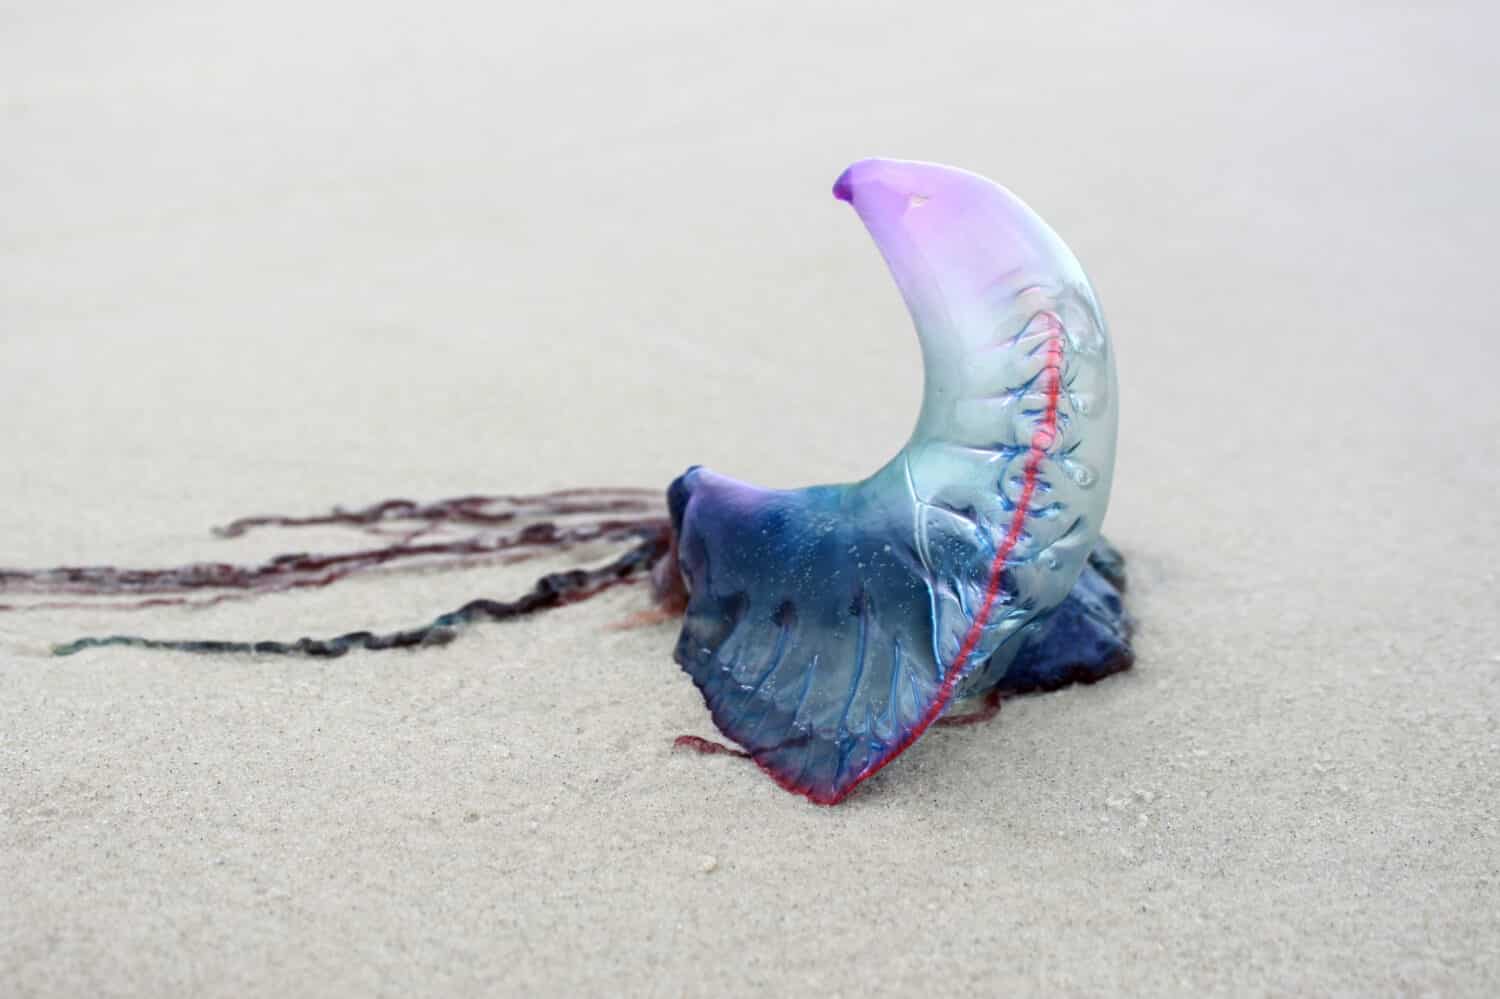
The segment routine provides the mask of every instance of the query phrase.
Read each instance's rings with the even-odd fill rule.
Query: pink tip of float
[[[841,201],[852,202],[852,188],[850,180],[850,175],[852,168],[845,170],[837,179],[833,187],[832,192],[835,198]]]

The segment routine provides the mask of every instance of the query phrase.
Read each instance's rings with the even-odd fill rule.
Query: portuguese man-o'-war
[[[1,610],[70,606],[129,608],[217,602],[261,593],[324,586],[375,568],[491,565],[600,542],[633,543],[607,564],[546,575],[518,599],[477,599],[422,626],[383,635],[367,631],[290,642],[156,639],[132,635],[93,636],[53,647],[56,656],[115,645],[207,652],[339,656],[350,650],[443,645],[476,621],[508,619],[587,598],[614,585],[652,579],[660,614],[683,614],[674,658],[699,688],[715,726],[738,750],[686,736],[678,743],[747,756],[778,784],[819,804],[835,804],[902,754],[934,724],[972,721],[992,714],[1001,696],[1099,680],[1132,664],[1122,558],[1099,536],[1112,479],[1117,413],[1113,351],[1094,292],[1075,257],[1048,225],[1009,191],[973,173],[935,164],[875,159],[856,162],[837,179],[833,194],[854,208],[884,258],[917,327],[925,374],[923,400],[912,437],[896,456],[862,482],[790,490],[766,490],[694,465],[669,485],[665,505],[649,490],[572,490],[536,496],[469,496],[423,504],[400,499],[311,517],[263,516],[232,522],[220,534],[315,525],[351,527],[372,540],[351,552],[291,554],[250,566],[222,563],[139,570],[100,567],[0,570]]]

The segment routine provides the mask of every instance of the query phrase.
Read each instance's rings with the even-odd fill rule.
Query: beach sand
[[[276,639],[415,624],[478,595],[508,597],[530,585],[536,566],[373,577],[201,611],[0,613],[0,991],[7,995],[818,994],[1496,994],[1500,989],[1500,412],[1496,337],[1497,7],[1483,2],[1407,13],[1363,5],[931,4],[419,5],[379,3],[12,4],[0,33],[0,406],[0,565],[167,565],[351,544],[335,530],[221,540],[207,529],[241,514],[583,485],[664,486],[691,463],[778,488],[863,477],[901,446],[917,411],[921,364],[908,318],[868,236],[828,188],[846,163],[873,154],[955,163],[1006,183],[1054,225],[1089,269],[1114,331],[1122,389],[1120,449],[1107,533],[1129,556],[1138,666],[1097,686],[1010,701],[991,725],[935,731],[834,810],[788,795],[743,760],[672,752],[677,734],[715,735],[696,689],[671,661],[674,626],[610,630],[649,600],[640,586],[525,621],[480,627],[446,648],[312,662],[108,650],[53,660],[29,650],[85,633]]]

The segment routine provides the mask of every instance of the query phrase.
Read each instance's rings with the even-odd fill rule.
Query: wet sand
[[[992,724],[934,731],[836,810],[787,795],[743,760],[671,751],[677,734],[715,735],[695,689],[671,662],[674,627],[609,628],[648,604],[639,586],[523,622],[481,627],[447,648],[318,662],[103,650],[54,661],[29,650],[89,632],[277,639],[413,624],[474,597],[519,593],[535,567],[382,576],[205,610],[0,614],[0,990],[9,995],[765,994],[1493,994],[1500,989],[1500,575],[1500,418],[1494,289],[1497,149],[1493,4],[1409,13],[1312,3],[1211,13],[1191,3],[1118,13],[1081,5],[856,5],[795,12],[745,4],[636,5],[605,11],[371,4],[28,5],[0,31],[0,403],[0,565],[164,565],[349,544],[336,530],[218,540],[207,529],[241,514],[580,485],[662,486],[691,462],[773,487],[846,480],[871,472],[905,440],[921,390],[916,339],[874,247],[828,186],[847,162],[872,154],[953,162],[1007,183],[1054,225],[1089,269],[1114,331],[1122,388],[1121,444],[1107,533],[1129,557],[1138,668],[1093,687],[1009,701]]]

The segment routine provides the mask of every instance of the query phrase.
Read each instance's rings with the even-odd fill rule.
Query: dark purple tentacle
[[[81,566],[34,569],[0,569],[0,592],[69,598],[0,605],[0,610],[77,609],[139,609],[162,606],[201,607],[267,593],[326,586],[353,575],[381,569],[447,569],[516,563],[589,543],[635,541],[635,546],[602,567],[547,574],[522,596],[512,601],[475,600],[420,627],[384,634],[356,631],[328,639],[303,638],[291,643],[276,641],[161,640],[129,635],[87,637],[52,648],[56,655],[69,655],[90,647],[119,646],[215,653],[249,653],[335,657],[357,648],[376,650],[448,643],[469,624],[484,620],[504,620],[583,600],[610,587],[643,579],[670,551],[671,528],[660,492],[632,489],[574,489],[530,496],[463,496],[423,504],[400,499],[313,516],[266,515],[242,518],[215,530],[220,537],[235,537],[262,527],[348,526],[391,543],[347,552],[281,554],[258,564],[200,563],[157,569]],[[85,597],[131,597],[123,602],[90,602]]]
[[[256,564],[198,563],[159,569],[132,569],[109,566],[74,566],[40,569],[0,569],[0,592],[41,596],[139,598],[121,603],[93,603],[74,599],[0,604],[0,611],[88,607],[126,609],[178,605],[205,605],[255,594],[329,585],[353,575],[396,564],[403,568],[458,568],[516,561],[593,542],[617,542],[663,530],[667,524],[659,496],[647,490],[568,490],[534,496],[464,496],[421,505],[408,500],[390,500],[355,510],[335,509],[333,513],[311,517],[267,516],[241,518],[215,532],[230,538],[264,526],[346,525],[393,540],[383,546],[336,553],[289,553]],[[466,528],[485,528],[460,537],[433,537],[434,532]],[[537,517],[572,517],[572,523],[559,523]],[[204,600],[196,596],[206,591],[224,591]]]
[[[519,518],[545,516],[554,517],[584,514],[647,512],[661,507],[661,492],[642,489],[570,489],[528,496],[476,495],[450,498],[425,504],[403,499],[386,500],[360,509],[337,507],[327,514],[302,517],[274,514],[240,518],[213,530],[220,537],[235,537],[264,526],[297,527],[319,525],[343,525],[363,528],[389,521],[411,521],[444,522],[495,526],[510,523]]]
[[[603,566],[589,570],[578,569],[545,575],[526,593],[511,602],[479,598],[416,628],[380,634],[367,631],[351,632],[328,639],[302,638],[293,642],[156,639],[130,635],[90,636],[52,647],[53,655],[68,656],[90,648],[116,646],[215,654],[297,655],[335,659],[354,649],[377,651],[448,644],[471,625],[483,621],[504,621],[587,599],[614,586],[647,578],[650,567],[666,553],[669,541],[665,529],[648,536],[632,549]]]

